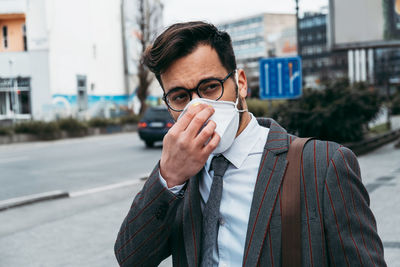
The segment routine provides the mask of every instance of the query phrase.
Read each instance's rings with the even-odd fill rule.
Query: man
[[[289,145],[295,137],[288,135],[284,129],[271,119],[256,119],[246,109],[247,80],[243,70],[237,70],[230,37],[227,33],[219,31],[212,25],[200,21],[172,25],[160,35],[144,55],[144,62],[155,74],[164,92],[164,99],[176,123],[164,138],[161,158],[141,191],[135,198],[129,212],[122,225],[115,246],[116,257],[121,266],[156,266],[172,253],[174,266],[281,266],[281,197],[280,190],[286,166],[286,157]],[[304,147],[301,171],[301,206],[302,266],[385,266],[382,243],[378,236],[374,217],[369,207],[368,193],[362,184],[357,160],[350,150],[335,143],[312,140]],[[225,125],[225,130],[218,130],[219,125]],[[228,135],[235,132],[231,142]],[[224,162],[225,166],[222,172],[220,165]]]

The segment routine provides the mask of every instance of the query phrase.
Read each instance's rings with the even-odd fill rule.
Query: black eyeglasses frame
[[[221,83],[221,90],[222,88],[221,94],[215,101],[219,100],[223,95],[224,91],[224,82],[232,76],[232,74],[237,70],[232,70],[226,77],[222,79],[216,78],[209,78],[199,81],[199,82],[195,88],[189,89],[182,87],[178,87],[171,90],[166,94],[164,93],[162,98],[168,107],[174,111],[179,112],[183,111],[183,109],[179,110],[172,108],[169,104],[167,100],[167,96],[172,92],[174,92],[178,90],[183,90],[187,92],[190,98],[189,103],[192,99],[192,93],[195,92],[201,99],[202,97],[200,93],[199,93],[198,89],[202,83],[215,80]]]

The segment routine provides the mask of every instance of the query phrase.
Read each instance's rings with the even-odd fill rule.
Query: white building
[[[26,118],[43,119],[50,119],[54,117],[55,110],[60,110],[65,114],[74,114],[81,110],[85,110],[100,100],[114,101],[119,104],[127,104],[128,94],[124,79],[124,72],[121,1],[117,0],[0,0],[0,25],[1,29],[0,44],[0,119]],[[18,84],[13,82],[15,77],[19,77]]]

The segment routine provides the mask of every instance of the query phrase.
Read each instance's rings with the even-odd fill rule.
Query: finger
[[[208,107],[208,105],[200,103],[195,103],[186,110],[185,115],[184,113],[180,119],[175,123],[175,129],[179,131],[184,131],[188,126],[194,117],[202,110]]]
[[[215,122],[210,120],[203,129],[202,128],[198,135],[195,139],[195,142],[202,147],[203,147],[208,140],[212,137],[214,133],[216,128],[216,124]]]
[[[215,131],[212,137],[208,143],[203,149],[203,153],[204,153],[208,156],[213,152],[218,145],[220,141],[220,137]]]
[[[190,137],[195,138],[199,133],[201,129],[212,115],[214,113],[214,109],[210,106],[209,106],[204,109],[203,109],[195,115],[189,124],[186,129],[186,132]]]

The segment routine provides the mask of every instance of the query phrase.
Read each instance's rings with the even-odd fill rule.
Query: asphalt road
[[[74,191],[117,183],[146,176],[151,169],[155,166],[161,154],[161,148],[146,149],[136,133],[120,134],[60,140],[59,141],[4,145],[0,147],[0,168],[1,172],[0,179],[0,201],[6,199],[56,190]]]
[[[75,197],[44,202],[0,212],[0,267],[26,266],[30,267],[77,266],[86,266],[104,267],[117,266],[113,253],[113,246],[119,227],[131,204],[133,198],[140,189],[143,183],[139,178],[150,172],[162,152],[160,148],[146,149],[135,133],[114,135],[50,142],[15,145],[0,147],[0,181],[2,185],[0,195],[3,200],[10,197],[58,189],[77,191],[129,180],[138,184],[100,192],[90,191]],[[371,207],[377,219],[378,231],[384,243],[385,249],[385,257],[389,266],[400,266],[400,207],[400,149],[394,149],[393,144],[389,144],[372,153],[359,158],[364,183],[370,193]],[[172,266],[169,259],[160,266]]]

